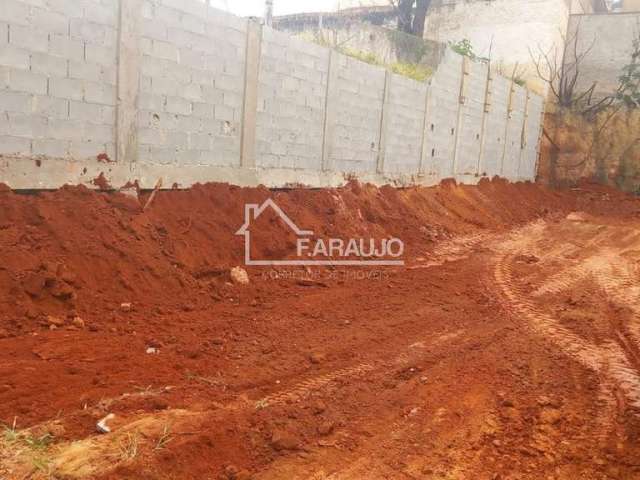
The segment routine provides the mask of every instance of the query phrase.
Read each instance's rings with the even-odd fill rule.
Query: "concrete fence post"
[[[542,138],[544,134],[544,124],[546,116],[546,109],[547,105],[545,101],[542,107],[539,120],[538,133],[536,147],[536,160],[533,172],[534,176],[531,180],[535,181],[537,177],[540,161],[541,152],[540,150]]]
[[[488,65],[487,70],[487,76],[484,105],[482,117],[481,131],[480,148],[476,172],[478,176],[484,176],[484,154],[486,143],[487,129],[486,127],[489,115],[491,111],[493,91],[493,75],[491,65]]]
[[[418,172],[418,176],[424,176],[426,172],[427,154],[428,147],[427,146],[428,138],[427,125],[429,124],[430,110],[430,90],[429,85],[427,85],[424,106],[424,111],[422,129],[422,135],[421,152],[419,165]]]
[[[246,168],[252,168],[256,166],[256,129],[257,123],[258,89],[262,37],[262,25],[255,20],[248,21],[245,62],[244,95],[244,100],[242,114],[241,137],[241,151],[240,166]]]
[[[392,82],[392,75],[390,71],[386,69],[385,74],[385,81],[383,97],[383,102],[380,123],[378,145],[378,154],[376,171],[381,174],[384,173],[385,164],[386,146],[387,126],[389,114],[391,86]]]
[[[513,105],[513,101],[515,90],[515,84],[512,78],[510,85],[507,107],[507,118],[505,123],[503,152],[502,153],[500,167],[500,176],[504,178],[504,163],[506,154],[509,126],[512,117]]]
[[[528,121],[530,105],[530,91],[526,90],[526,96],[522,128],[521,133],[520,146],[520,150],[518,158],[518,164],[516,176],[516,180],[520,180],[520,174],[522,159],[523,154],[527,145],[527,135]]]
[[[142,0],[120,0],[119,6],[118,33],[117,97],[116,110],[116,159],[118,163],[129,163],[132,170],[137,160],[138,151],[137,132],[137,116],[141,57],[140,40],[140,20],[142,16]]]
[[[323,132],[322,157],[322,171],[330,171],[333,167],[331,157],[334,134],[335,121],[338,98],[338,63],[339,61],[338,54],[334,49],[330,50],[327,81],[325,97],[325,112]]]
[[[459,147],[460,133],[463,121],[465,106],[467,102],[467,95],[466,95],[468,86],[470,71],[470,59],[463,55],[462,68],[462,72],[459,97],[457,120],[455,130],[455,132],[452,173],[455,179],[457,172],[458,159],[460,151]]]

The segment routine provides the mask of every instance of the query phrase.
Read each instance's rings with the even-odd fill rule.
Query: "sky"
[[[304,12],[329,11],[335,10],[339,0],[274,0],[274,15],[283,15]],[[265,0],[226,0],[227,5],[230,12],[242,16],[262,16],[264,13]],[[225,0],[218,0],[214,0],[212,4],[217,3],[224,4]]]

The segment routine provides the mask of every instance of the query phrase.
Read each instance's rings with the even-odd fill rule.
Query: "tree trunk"
[[[424,33],[426,17],[429,8],[432,0],[416,0],[416,8],[412,24],[412,34],[417,36],[424,39]]]
[[[398,30],[404,32],[408,34],[412,34],[413,24],[412,26],[413,14],[413,7],[416,0],[399,0],[397,8],[398,14]]]

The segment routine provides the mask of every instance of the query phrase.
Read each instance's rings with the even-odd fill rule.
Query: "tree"
[[[580,22],[568,38],[562,37],[564,45],[561,54],[555,46],[549,51],[544,51],[538,47],[539,52],[537,56],[529,49],[530,55],[536,68],[538,76],[546,83],[557,105],[562,108],[574,111],[587,116],[593,116],[610,107],[640,108],[640,32],[632,41],[632,51],[629,63],[622,68],[622,73],[618,78],[618,88],[612,93],[604,96],[595,101],[593,97],[598,82],[593,82],[589,88],[578,90],[582,64],[595,45],[596,38],[584,49],[580,50]]]
[[[561,52],[555,44],[550,50],[544,51],[539,45],[537,56],[529,47],[529,54],[534,64],[539,78],[545,82],[557,105],[561,108],[579,110],[589,104],[595,88],[595,83],[589,88],[583,91],[578,91],[578,85],[581,73],[581,67],[585,59],[593,48],[595,43],[595,37],[589,46],[583,50],[579,50],[580,22],[568,38],[561,34],[562,42],[562,48]]]
[[[432,0],[389,0],[396,10],[398,19],[398,30],[408,34],[414,35],[422,38],[424,35],[424,31],[426,16]]]

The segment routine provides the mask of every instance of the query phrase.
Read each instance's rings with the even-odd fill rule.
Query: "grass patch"
[[[49,478],[51,474],[51,465],[52,461],[48,452],[50,447],[54,440],[54,437],[48,433],[41,436],[35,436],[26,431],[17,431],[15,419],[12,426],[3,425],[2,430],[2,435],[0,438],[0,461],[6,461],[20,465],[29,466],[32,472],[39,472]]]
[[[126,461],[130,461],[136,458],[139,452],[139,436],[136,431],[133,433],[129,432],[120,440],[119,447],[119,456],[121,460]]]
[[[433,70],[429,67],[421,64],[403,63],[398,63],[391,64],[390,68],[394,73],[410,78],[419,82],[424,82],[433,75]]]
[[[154,450],[160,450],[165,448],[168,443],[172,440],[171,432],[171,428],[169,425],[165,425],[163,429],[163,431],[155,445]]]

